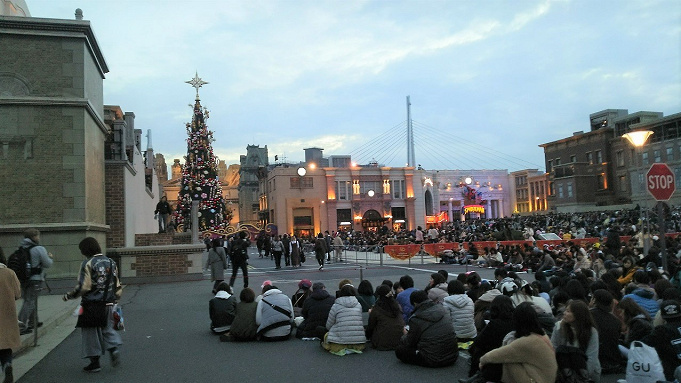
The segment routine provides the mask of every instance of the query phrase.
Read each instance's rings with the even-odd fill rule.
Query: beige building
[[[511,195],[513,199],[513,213],[522,215],[531,214],[544,214],[548,212],[547,195],[548,197],[548,174],[534,169],[525,169],[510,173],[512,189]]]

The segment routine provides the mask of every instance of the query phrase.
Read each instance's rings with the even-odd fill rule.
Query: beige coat
[[[557,364],[554,350],[547,336],[531,335],[519,338],[507,345],[491,351],[482,356],[480,360],[480,364],[499,363],[503,364],[503,369],[502,382],[507,383],[554,383],[556,378],[557,370]]]
[[[17,348],[21,345],[20,332],[17,319],[16,305],[15,301],[21,297],[21,290],[20,283],[15,273],[0,262],[0,349]]]

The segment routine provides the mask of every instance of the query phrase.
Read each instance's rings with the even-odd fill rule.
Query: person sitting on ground
[[[513,340],[505,345],[490,351],[483,355],[480,359],[479,367],[482,371],[484,377],[489,364],[502,364],[502,382],[523,382],[554,383],[558,369],[554,350],[539,321],[534,305],[529,302],[524,302],[515,307],[513,314]]]
[[[536,295],[535,291],[530,284],[523,280],[521,280],[520,286],[511,298],[516,306],[523,302],[530,302],[539,308],[545,313],[552,315],[552,310],[548,302],[544,299]]]
[[[311,294],[310,288],[312,287],[312,282],[308,279],[302,279],[298,284],[298,289],[291,298],[292,303],[294,308],[294,313],[296,317],[301,316],[303,306],[305,301]]]
[[[622,299],[629,298],[636,302],[639,306],[648,312],[650,318],[654,318],[659,310],[659,302],[655,298],[654,290],[648,287],[642,287],[631,282],[625,289],[625,295]],[[641,270],[635,272],[645,274],[645,271]]]
[[[632,257],[627,256],[622,259],[622,270],[621,277],[617,279],[617,280],[623,288],[632,281],[634,274],[639,268],[635,264]]]
[[[502,368],[501,364],[489,364],[484,376],[479,371],[479,362],[481,357],[488,352],[502,346],[502,342],[504,338],[512,329],[512,318],[514,307],[510,298],[503,295],[497,295],[492,301],[489,308],[489,322],[476,337],[469,350],[471,356],[469,374],[469,379],[459,379],[459,383],[474,383],[490,381],[500,381],[502,374]]]
[[[327,331],[322,342],[322,347],[326,350],[336,355],[344,355],[352,353],[361,353],[365,347],[366,339],[362,316],[362,312],[361,305],[357,299],[357,293],[354,287],[350,284],[346,284],[340,289],[340,293],[330,310],[326,324]]]
[[[482,279],[478,273],[474,272],[469,272],[467,278],[466,282],[469,287],[467,294],[472,300],[474,303],[484,292],[481,287]]]
[[[489,310],[491,303],[496,296],[502,295],[499,289],[494,288],[488,283],[483,283],[482,285],[484,289],[487,289],[478,299],[474,304],[474,321],[478,334],[484,328],[486,323],[485,321],[490,319],[489,316]]]
[[[240,302],[237,303],[236,308],[236,314],[230,328],[229,332],[220,336],[220,341],[251,341],[256,339],[256,334],[258,327],[256,320],[257,303],[255,301],[255,292],[249,288],[244,288],[240,293]]]
[[[344,279],[340,281],[338,285],[338,289],[335,294],[336,299],[337,298],[340,297],[340,291],[344,285],[352,285],[352,281],[349,279]]]
[[[678,352],[678,345],[681,332],[681,304],[675,300],[664,300],[661,305],[661,315],[666,323],[655,327],[651,334],[650,334],[643,339],[643,343],[655,348],[662,364],[664,370],[664,374],[667,381],[675,381],[675,372],[681,364],[681,359],[677,358]]]
[[[453,365],[458,358],[457,338],[448,311],[441,305],[435,303],[429,299],[426,292],[421,290],[417,290],[410,294],[410,302],[414,309],[400,343],[395,352],[398,359],[405,363],[429,367],[443,367]]]
[[[430,288],[428,291],[428,296],[434,303],[442,304],[444,300],[448,295],[447,290],[447,285],[444,278],[441,274],[437,273],[432,273],[429,284]]]
[[[625,297],[616,305],[616,309],[622,320],[622,323],[626,326],[625,331],[624,344],[625,350],[622,350],[625,354],[633,341],[640,341],[645,337],[650,334],[653,330],[652,320],[648,312],[640,306],[630,297]]]
[[[376,290],[376,295],[378,298],[370,311],[368,325],[365,333],[367,339],[370,339],[373,347],[378,350],[395,350],[398,345],[404,329],[404,322],[402,316],[401,308],[395,299],[391,288],[386,285],[379,285]]]
[[[457,280],[449,281],[447,290],[449,295],[443,301],[444,307],[449,311],[453,326],[459,342],[468,342],[477,336],[477,330],[474,321],[474,304],[471,298],[465,292],[465,288],[461,282]]]
[[[256,322],[258,325],[257,337],[261,340],[268,341],[288,340],[292,329],[291,325],[294,318],[292,302],[285,294],[274,285],[265,285],[263,288],[263,293],[256,310]]]
[[[357,289],[358,295],[357,297],[362,307],[362,312],[367,314],[376,301],[374,294],[373,288],[370,281],[366,280],[362,280],[359,285]]]
[[[621,373],[627,361],[622,358],[618,348],[618,340],[620,336],[622,323],[612,312],[612,307],[613,297],[606,289],[598,289],[593,292],[590,305],[590,309],[594,323],[599,335],[599,359],[604,374],[613,373]]]
[[[231,288],[227,283],[223,282],[217,286],[217,292],[214,298],[209,301],[209,314],[211,321],[210,329],[216,334],[222,334],[229,331],[236,314],[236,309],[237,303],[235,298],[232,294]]]
[[[410,299],[410,295],[416,290],[414,287],[414,282],[411,276],[405,275],[400,278],[399,283],[399,287],[403,289],[403,291],[396,295],[396,299],[400,305],[402,309],[403,315],[403,319],[407,324],[411,314],[414,309],[411,303]]]
[[[599,359],[599,334],[594,325],[593,319],[586,303],[580,300],[571,300],[568,304],[562,320],[556,323],[551,338],[551,342],[555,348],[562,346],[568,346],[577,347],[587,355],[586,367],[589,379],[594,382],[600,382],[601,366]]]
[[[396,298],[402,291],[404,291],[404,288],[401,286],[399,281],[395,281],[392,285],[393,291]]]
[[[296,338],[315,338],[322,339],[327,330],[325,326],[329,315],[329,312],[336,299],[326,291],[324,283],[317,282],[312,285],[312,292],[309,298],[305,302],[302,310],[303,322],[297,327]]]

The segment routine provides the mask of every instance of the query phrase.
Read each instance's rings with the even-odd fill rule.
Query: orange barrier
[[[384,246],[384,252],[393,258],[400,260],[406,260],[414,256],[420,251],[421,245],[417,244],[410,244],[408,245],[388,245]]]
[[[459,243],[450,243],[446,242],[444,243],[438,243],[424,244],[424,251],[430,255],[436,257],[440,257],[444,251],[449,250],[458,251],[459,247]]]

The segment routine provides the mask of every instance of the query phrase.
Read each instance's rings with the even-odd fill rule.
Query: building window
[[[661,162],[661,154],[660,150],[654,150],[654,162],[657,163]]]
[[[575,163],[576,161],[576,155],[571,155],[570,157],[570,161],[571,163]]]
[[[406,194],[405,181],[406,180],[393,180],[389,181],[392,183],[391,189],[392,191],[392,195],[394,199],[404,199]]]
[[[627,190],[627,185],[626,176],[622,175],[618,177],[619,181],[619,191],[622,192],[626,192]]]
[[[597,175],[597,179],[598,187],[599,190],[603,190],[607,189],[607,180],[604,173],[601,173]]]
[[[599,150],[595,152],[596,154],[596,163],[598,164],[602,164],[603,162],[602,156],[602,152],[603,151]]]
[[[373,181],[360,181],[360,194],[366,194],[369,190],[373,190],[377,195],[380,189],[379,188],[379,182]]]
[[[383,194],[390,194],[390,181],[388,180],[384,180],[383,183]]]
[[[290,177],[290,187],[293,188],[313,188],[313,178],[311,177],[303,177],[298,176],[294,177]]]
[[[547,163],[547,172],[549,172],[549,174],[552,170],[553,165],[553,161],[552,160],[548,160]]]
[[[620,150],[616,152],[616,158],[617,166],[622,167],[624,166],[624,157],[623,152],[624,151]]]
[[[648,152],[645,152],[641,153],[641,158],[642,166],[648,165],[649,164],[648,157]]]
[[[593,165],[593,153],[591,152],[587,152],[586,154],[587,162],[589,165]]]
[[[252,213],[253,215],[257,215],[260,209],[259,204],[252,204]]]
[[[681,187],[681,168],[675,168],[674,170],[675,176],[675,180],[676,186],[677,188]]]
[[[556,158],[555,161],[556,166],[562,165],[561,164],[561,160],[560,158]]]
[[[336,185],[336,191],[335,189],[336,194],[336,198],[339,200],[348,200],[349,195],[350,181],[335,181]]]
[[[562,199],[564,196],[563,190],[563,186],[561,183],[558,187],[558,198]]]
[[[674,160],[673,147],[670,147],[666,148],[666,161],[672,161]]]
[[[548,187],[548,191],[551,196],[555,195],[555,186],[553,182],[549,182]]]
[[[353,180],[353,194],[355,195],[359,195],[360,193],[360,187],[359,180]]]
[[[573,197],[573,188],[572,183],[567,183],[567,197],[569,198]]]

